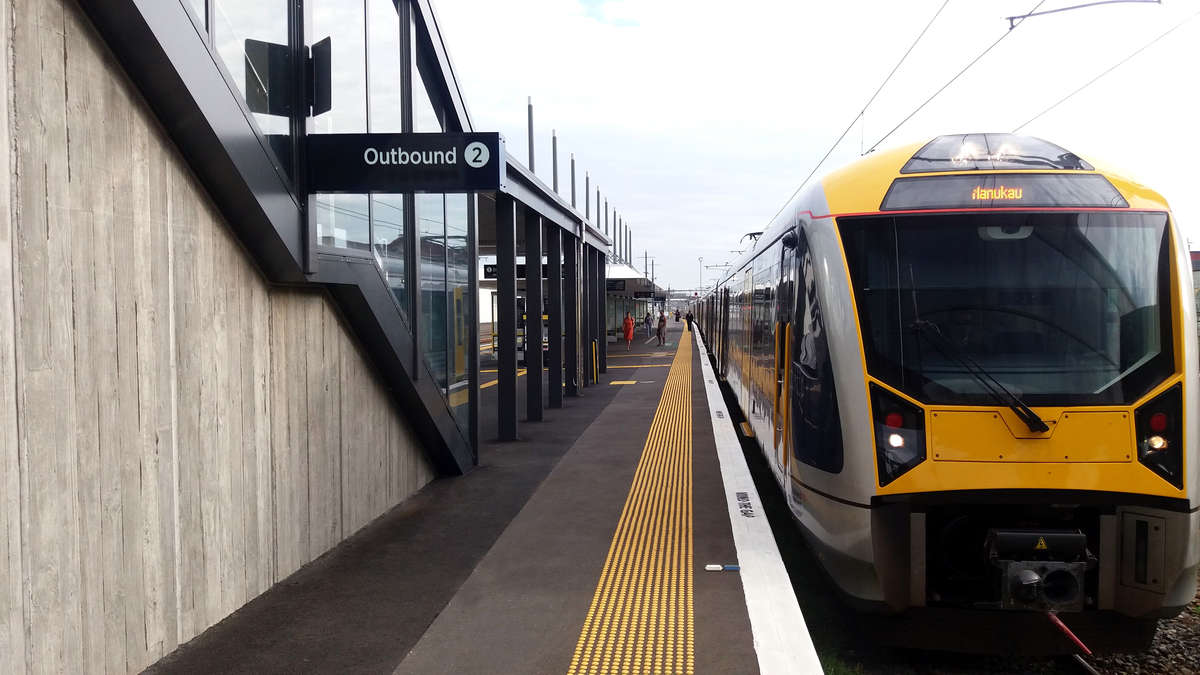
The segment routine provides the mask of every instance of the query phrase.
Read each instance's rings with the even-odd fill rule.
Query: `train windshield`
[[[1129,404],[1173,373],[1167,216],[1161,213],[1058,212],[1054,213],[986,213],[850,218],[839,221],[859,314],[868,370],[873,376],[925,403],[994,405],[994,396],[971,370],[980,369],[1029,405]]]

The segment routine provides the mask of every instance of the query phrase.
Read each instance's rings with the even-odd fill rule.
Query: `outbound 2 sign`
[[[500,190],[503,185],[506,165],[503,140],[498,133],[411,133],[407,134],[311,134],[307,136],[307,162],[310,168],[309,193],[419,192],[444,193]]]

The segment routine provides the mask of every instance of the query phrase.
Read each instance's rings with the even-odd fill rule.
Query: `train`
[[[1162,195],[1046,140],[1003,132],[946,135],[866,156],[800,189],[694,309],[716,371],[742,414],[808,544],[840,594],[858,611],[933,621],[947,615],[986,626],[1051,625],[1049,614],[1104,649],[1135,650],[1149,646],[1158,619],[1176,615],[1196,596],[1200,519],[1197,450],[1197,327],[1189,248]]]

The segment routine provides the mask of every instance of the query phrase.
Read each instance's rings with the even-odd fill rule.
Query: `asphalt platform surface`
[[[439,479],[147,670],[157,673],[567,673],[665,383],[683,326],[669,321],[668,347],[660,348],[639,336],[628,353],[622,345],[609,345],[608,371],[580,397],[564,397],[563,409],[546,409],[543,422],[528,423],[524,418],[526,376],[518,378],[521,441],[496,443],[494,373],[481,372],[480,466],[464,477]],[[695,673],[757,673],[757,664],[740,579],[736,573],[705,573],[703,565],[736,563],[697,352],[693,347],[691,390],[694,555]],[[485,354],[480,369],[490,369]]]

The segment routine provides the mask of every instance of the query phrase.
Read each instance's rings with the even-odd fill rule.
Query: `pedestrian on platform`
[[[646,333],[646,337],[649,338],[653,336],[652,330],[653,318],[652,314],[648,310],[644,319]]]
[[[667,319],[664,312],[660,311],[658,321],[657,330],[658,346],[665,346],[665,335],[667,327]]]
[[[629,312],[626,312],[623,322],[623,332],[627,345],[627,351],[630,351],[634,332],[634,322]]]
[[[689,310],[685,317],[688,332],[692,332],[692,323],[694,319],[693,313]]]

